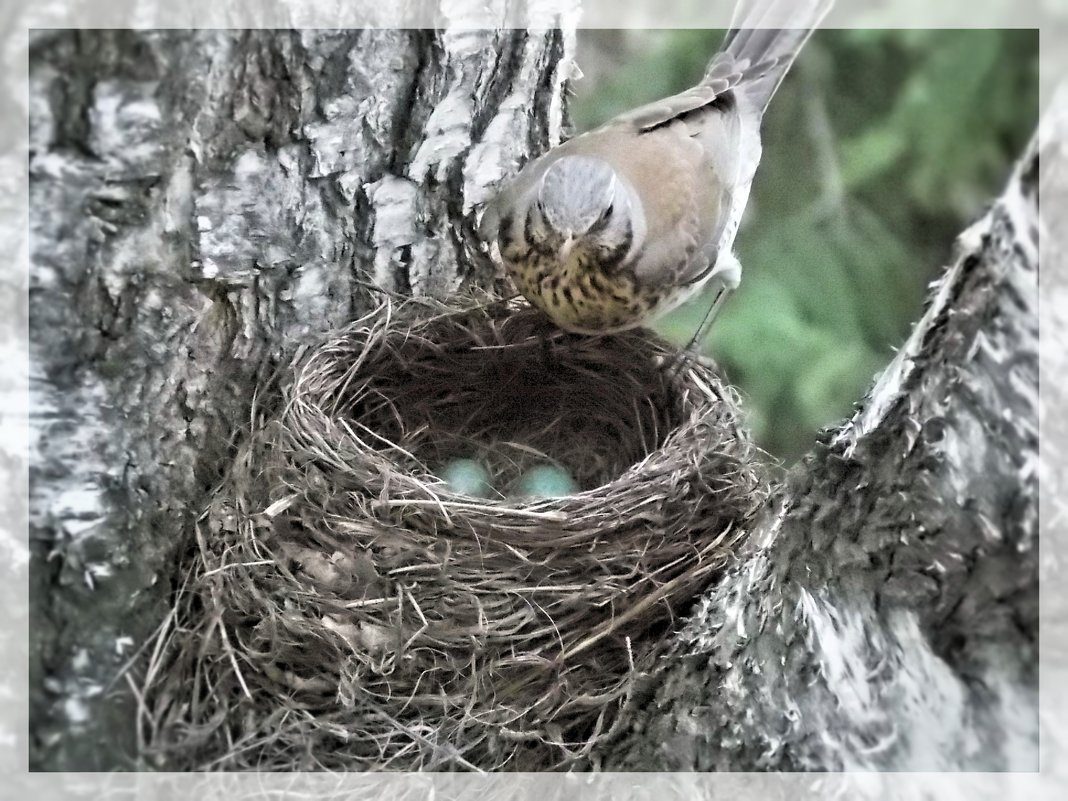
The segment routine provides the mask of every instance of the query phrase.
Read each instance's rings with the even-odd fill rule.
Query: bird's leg
[[[670,376],[670,382],[674,384],[684,368],[691,364],[699,353],[698,349],[703,342],[724,302],[733,290],[739,286],[741,277],[741,265],[729,248],[722,248],[713,261],[714,265],[709,281],[718,283],[720,288],[698,327],[686,346],[676,357]]]
[[[690,353],[694,353],[701,345],[708,334],[712,324],[716,316],[722,307],[724,302],[732,290],[727,287],[722,287],[714,300],[710,305],[697,329],[685,348],[685,352]]]
[[[689,367],[700,354],[700,348],[710,329],[711,325],[725,300],[732,290],[727,287],[722,287],[706,312],[699,326],[685,347],[677,353],[670,368],[668,387],[674,387],[683,371]]]

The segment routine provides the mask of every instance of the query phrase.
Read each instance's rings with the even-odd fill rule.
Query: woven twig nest
[[[548,769],[575,764],[613,730],[638,678],[652,671],[676,620],[720,572],[767,493],[757,452],[741,429],[729,391],[712,369],[697,363],[675,374],[666,367],[677,353],[645,332],[591,338],[550,328],[540,314],[500,304],[431,314],[414,302],[401,310],[384,308],[358,321],[300,360],[280,403],[251,435],[201,522],[173,619],[160,641],[145,690],[144,739],[170,769],[450,769],[458,767]],[[552,463],[568,468],[582,490],[565,498],[515,498],[508,490],[530,464]],[[485,499],[457,494],[436,476],[442,464],[457,457],[482,459],[502,496]]]

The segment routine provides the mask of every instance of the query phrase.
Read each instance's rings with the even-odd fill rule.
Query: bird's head
[[[562,260],[566,260],[576,246],[587,252],[613,255],[616,261],[621,260],[629,249],[634,236],[631,193],[612,167],[603,160],[574,155],[560,157],[545,171],[537,191],[535,206],[545,225]]]

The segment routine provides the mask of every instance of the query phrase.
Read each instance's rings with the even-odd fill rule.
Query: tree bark
[[[609,746],[603,766],[616,770],[730,770],[1033,771],[1038,769],[1038,141],[1022,158],[1008,187],[986,216],[960,236],[955,261],[932,289],[923,317],[852,419],[826,436],[791,474],[730,573],[702,599],[679,638],[675,654],[624,741]]]
[[[377,291],[443,297],[469,287],[501,290],[491,263],[478,249],[471,212],[503,174],[560,139],[565,37],[558,31],[458,30],[451,32],[400,30],[252,32],[49,32],[36,35],[31,49],[31,389],[36,450],[31,472],[31,764],[36,769],[95,770],[132,765],[132,693],[113,679],[165,616],[174,577],[175,554],[246,425],[257,382],[304,342],[368,310]]]
[[[303,344],[371,307],[376,291],[443,297],[475,287],[505,291],[474,236],[473,212],[497,179],[558,140],[564,125],[561,98],[571,42],[566,34],[455,29],[451,32],[404,30],[321,32],[47,32],[36,35],[31,48],[31,372],[35,453],[31,476],[31,768],[50,770],[99,770],[133,765],[133,691],[115,678],[166,615],[178,548],[246,426],[255,385]],[[1037,757],[1037,153],[1027,154],[1006,194],[968,234],[911,338],[852,421],[826,437],[783,488],[736,566],[701,602],[627,728],[598,755],[597,765],[614,769],[1034,769]]]

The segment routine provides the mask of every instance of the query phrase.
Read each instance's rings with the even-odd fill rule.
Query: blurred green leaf
[[[843,141],[841,151],[842,179],[847,188],[855,187],[877,179],[885,174],[906,153],[908,145],[904,132],[897,128],[871,128],[856,137]]]

